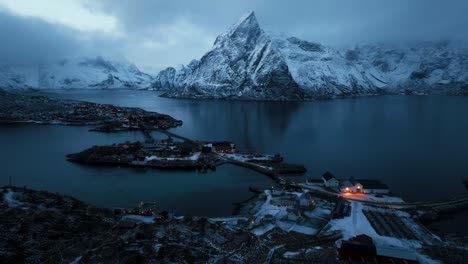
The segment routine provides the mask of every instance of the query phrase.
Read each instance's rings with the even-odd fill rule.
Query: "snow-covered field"
[[[379,235],[373,228],[361,209],[368,209],[372,207],[366,207],[363,203],[354,201],[355,202],[351,202],[351,216],[340,219],[335,219],[330,221],[328,231],[340,231],[343,237],[343,240],[347,240],[358,235],[364,234],[369,236],[373,239],[376,246],[392,249],[393,248],[403,248],[413,250],[421,263],[438,263],[433,261],[422,254],[417,253],[424,243],[419,240],[412,240],[383,236]],[[412,229],[418,237],[423,236],[430,236],[433,234],[425,233],[422,227],[412,221],[409,214],[401,211],[391,210],[391,212],[399,215],[406,225],[412,228]],[[388,211],[391,209],[381,209],[380,210]],[[376,210],[373,206],[371,210]]]

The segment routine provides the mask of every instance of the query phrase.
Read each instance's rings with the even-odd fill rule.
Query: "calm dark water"
[[[287,161],[294,163],[304,163],[308,170],[308,177],[317,178],[326,170],[330,170],[338,177],[346,178],[352,176],[357,178],[380,179],[389,185],[392,191],[407,200],[433,200],[466,195],[460,180],[468,174],[468,98],[461,97],[403,96],[391,96],[307,102],[261,102],[193,100],[176,100],[157,97],[157,93],[149,91],[69,91],[61,93],[46,93],[51,96],[127,106],[135,106],[168,114],[184,121],[184,125],[172,131],[191,138],[205,140],[234,140],[240,148],[253,149],[268,153],[281,153]],[[215,215],[230,214],[233,203],[249,198],[247,187],[252,186],[266,186],[272,183],[267,177],[248,170],[231,166],[220,167],[216,173],[200,174],[189,172],[171,172],[123,168],[97,168],[68,163],[63,155],[97,144],[109,144],[127,140],[134,141],[143,138],[139,133],[102,134],[88,131],[86,127],[70,127],[27,125],[0,126],[0,152],[1,172],[0,184],[6,184],[8,175],[13,176],[14,183],[73,195],[100,206],[132,206],[142,200],[155,200],[163,206],[181,212]]]

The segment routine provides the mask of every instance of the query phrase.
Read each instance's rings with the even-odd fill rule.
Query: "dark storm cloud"
[[[254,10],[262,27],[268,31],[281,32],[309,40],[334,45],[349,45],[368,42],[435,40],[448,39],[466,40],[468,36],[465,32],[468,25],[468,17],[465,13],[468,8],[468,1],[458,0],[447,1],[427,0],[359,0],[351,1],[325,0],[317,1],[305,0],[291,1],[269,0],[251,0],[227,1],[213,0],[183,1],[177,0],[169,1],[147,0],[137,1],[125,0],[117,2],[110,0],[102,0],[104,10],[117,17],[121,27],[127,32],[131,32],[134,39],[145,40],[160,44],[157,49],[147,50],[145,59],[151,58],[157,68],[189,62],[193,58],[198,58],[209,49],[217,35],[227,30],[229,26],[236,22],[241,15],[248,11]],[[170,43],[171,35],[178,29],[188,24],[197,30],[182,38],[172,37],[174,43]]]
[[[72,32],[68,29],[49,24],[39,19],[18,17],[6,12],[0,11],[0,32],[1,36],[0,47],[0,61],[2,64],[17,65],[27,65],[40,63],[55,60],[74,53],[78,48],[77,42],[72,36]]]
[[[198,58],[208,51],[217,35],[225,31],[243,14],[248,11],[255,11],[260,24],[266,31],[281,32],[309,40],[335,45],[350,45],[363,42],[456,39],[467,40],[468,17],[465,13],[468,8],[468,1],[458,0],[445,1],[427,0],[357,0],[353,1],[323,0],[319,1],[305,0],[290,1],[270,0],[244,0],[232,1],[210,0],[187,1],[175,0],[136,0],[99,0],[99,5],[90,5],[91,11],[108,15],[116,19],[118,35],[85,32],[70,29],[65,26],[47,24],[41,20],[13,16],[6,13],[0,13],[0,33],[7,38],[0,43],[0,55],[3,60],[11,60],[20,55],[22,62],[30,59],[35,61],[52,57],[58,57],[71,53],[101,53],[118,54],[133,61],[139,66],[154,73],[161,68],[188,63],[191,59]],[[82,2],[86,5],[86,0],[76,0]]]
[[[286,1],[274,0],[228,1],[210,0],[188,1],[171,1],[145,0],[136,2],[128,0],[119,1],[103,0],[105,8],[118,17],[121,24],[129,30],[137,31],[161,23],[169,23],[184,16],[214,35],[221,33],[241,15],[250,10],[255,11],[259,20],[264,28],[273,31],[280,31],[319,41],[333,42],[337,43],[363,41],[402,40],[453,38],[459,39],[468,37],[465,33],[468,23],[468,17],[465,13],[468,9],[468,1],[460,0],[441,1],[437,0],[362,0],[348,1],[328,0],[314,1],[308,0]]]

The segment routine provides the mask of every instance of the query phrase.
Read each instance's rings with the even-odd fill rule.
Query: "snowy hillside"
[[[244,16],[228,31],[217,38],[212,49],[199,60],[195,60],[179,69],[169,68],[160,72],[152,85],[153,89],[166,90],[165,96],[191,98],[238,98],[276,100],[293,100],[342,97],[391,93],[404,93],[429,94],[433,93],[452,94],[468,94],[468,49],[464,43],[430,42],[397,45],[383,44],[373,44],[360,46],[350,49],[337,49],[320,44],[282,35],[266,34],[260,27],[253,12]]]
[[[107,60],[101,57],[94,58],[81,58],[69,60],[63,60],[59,62],[50,64],[31,67],[14,67],[6,65],[0,65],[0,87],[14,89],[33,88],[56,89],[71,89],[75,88],[84,89],[105,89],[128,88],[148,88],[152,80],[151,76],[140,71],[135,65],[125,62]]]

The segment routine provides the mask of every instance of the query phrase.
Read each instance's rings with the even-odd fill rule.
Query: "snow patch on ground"
[[[299,255],[302,253],[300,252],[292,252],[288,251],[284,253],[283,256],[283,257],[288,258],[294,258],[294,257]]]
[[[148,156],[145,158],[145,162],[154,160],[165,161],[196,161],[198,160],[200,155],[201,155],[201,152],[196,152],[192,155],[187,157],[166,157],[152,156]]]
[[[265,155],[259,156],[257,157],[250,154],[219,154],[222,156],[226,158],[232,159],[240,161],[246,162],[250,160],[265,161],[273,160],[274,158],[274,156],[270,155]]]
[[[318,230],[314,228],[308,227],[302,225],[294,224],[294,226],[289,230],[294,231],[300,233],[306,234],[309,235],[314,235],[316,234]]]
[[[122,217],[122,219],[127,220],[132,220],[145,223],[155,223],[155,220],[153,216],[148,216],[130,215],[126,215]]]
[[[69,263],[72,264],[79,264],[82,258],[82,256],[78,256],[76,259]]]
[[[5,194],[4,195],[4,200],[8,205],[10,207],[15,207],[22,206],[24,203],[18,201],[14,199],[15,191],[14,193],[11,189],[7,189],[8,192]]]
[[[419,263],[424,264],[442,264],[442,262],[435,260],[432,259],[427,256],[420,254],[416,253],[417,258],[419,262]]]
[[[274,228],[275,228],[275,225],[271,224],[269,224],[265,225],[256,227],[255,228],[251,230],[251,234],[252,233],[257,236],[260,236],[268,232]]]

